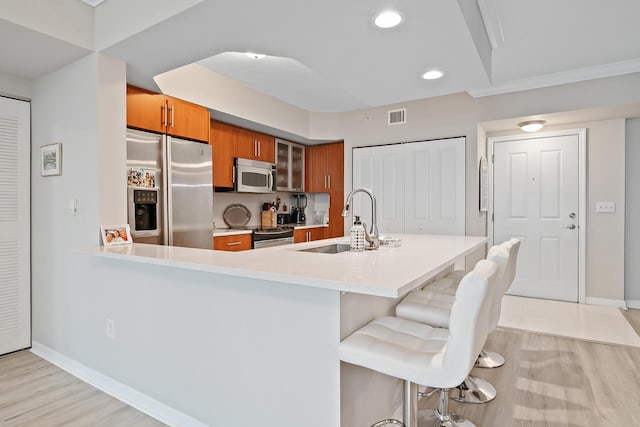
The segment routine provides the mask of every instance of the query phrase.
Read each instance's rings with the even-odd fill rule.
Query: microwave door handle
[[[268,173],[268,188],[270,191],[273,187],[273,175],[272,173]]]

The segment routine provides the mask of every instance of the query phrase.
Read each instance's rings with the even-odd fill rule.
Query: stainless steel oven
[[[256,249],[290,244],[294,243],[293,234],[293,227],[277,227],[275,228],[262,228],[254,229],[253,234],[253,248]]]

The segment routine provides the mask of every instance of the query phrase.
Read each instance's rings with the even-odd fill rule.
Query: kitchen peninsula
[[[130,360],[130,374],[116,379],[210,426],[225,425],[233,426],[264,425],[321,427],[370,425],[373,421],[392,415],[401,403],[397,380],[339,362],[338,347],[340,340],[373,318],[391,313],[399,298],[452,267],[453,263],[473,252],[482,252],[487,238],[466,236],[400,235],[402,246],[358,253],[345,252],[332,254],[309,252],[304,250],[339,243],[348,243],[348,239],[340,238],[241,252],[226,252],[140,244],[88,250],[92,263],[125,274],[126,283],[114,283],[114,292],[126,294],[130,299],[120,305],[116,322],[124,335],[121,351],[141,340],[152,353]],[[146,380],[154,369],[163,371],[162,379]],[[162,392],[156,391],[155,380],[163,383]],[[147,358],[154,359],[153,367],[143,361]]]

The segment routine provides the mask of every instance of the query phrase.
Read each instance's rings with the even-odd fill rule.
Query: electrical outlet
[[[115,324],[113,320],[107,318],[106,321],[106,334],[107,338],[111,339],[115,339]]]
[[[599,213],[615,213],[615,209],[616,203],[614,202],[596,202],[596,212]]]

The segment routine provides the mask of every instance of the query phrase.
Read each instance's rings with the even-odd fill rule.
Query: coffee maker
[[[295,199],[295,206],[292,207],[292,220],[298,224],[305,223],[306,219],[304,211],[307,206],[307,196],[304,194],[293,194],[293,198]]]

